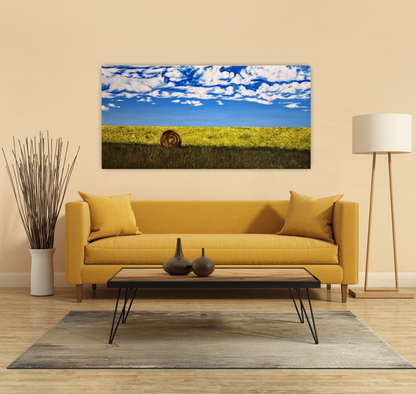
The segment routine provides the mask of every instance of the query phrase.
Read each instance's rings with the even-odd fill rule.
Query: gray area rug
[[[114,312],[93,312],[72,311],[8,367],[10,369],[196,369],[281,369],[412,369],[416,368],[379,337],[349,311],[314,312],[320,344],[315,344],[307,323],[300,323],[296,312],[131,312],[126,323],[120,325],[112,345],[107,344]]]

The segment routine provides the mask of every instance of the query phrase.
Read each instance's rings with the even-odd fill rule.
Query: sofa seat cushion
[[[173,256],[175,252],[177,238],[181,238],[183,252],[186,257],[193,260],[201,256],[201,249],[205,247],[205,254],[218,265],[225,264],[231,265],[246,264],[291,264],[295,265],[304,264],[338,264],[338,246],[325,241],[303,237],[289,236],[270,234],[143,234],[105,238],[94,241],[85,247],[85,264],[123,264],[130,265],[139,264],[160,265]]]

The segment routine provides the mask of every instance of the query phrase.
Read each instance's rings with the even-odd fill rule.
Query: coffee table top
[[[304,268],[227,268],[216,267],[215,271],[208,277],[199,277],[192,273],[185,275],[170,275],[161,268],[129,268],[121,268],[112,278],[107,281],[107,287],[112,288],[320,288],[321,284],[320,280],[314,276]]]

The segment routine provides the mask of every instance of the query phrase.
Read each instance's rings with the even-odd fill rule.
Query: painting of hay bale
[[[310,126],[311,94],[311,75],[309,66],[102,66],[102,169],[309,169],[311,161],[311,130]]]

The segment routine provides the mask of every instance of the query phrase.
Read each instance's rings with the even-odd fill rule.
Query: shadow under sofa
[[[201,255],[201,249],[205,248],[206,255],[212,259],[216,266],[241,267],[304,267],[321,280],[322,284],[341,284],[342,302],[346,302],[348,285],[358,284],[358,203],[339,201],[334,204],[332,229],[335,243],[304,237],[281,235],[276,235],[283,227],[290,200],[278,201],[136,201],[131,202],[137,225],[142,234],[103,238],[90,242],[86,241],[91,231],[89,205],[85,201],[70,202],[65,205],[65,257],[66,283],[76,285],[78,302],[82,301],[83,284],[104,284],[119,270],[124,267],[159,267],[175,253],[176,238],[181,238],[184,255],[192,261]]]

